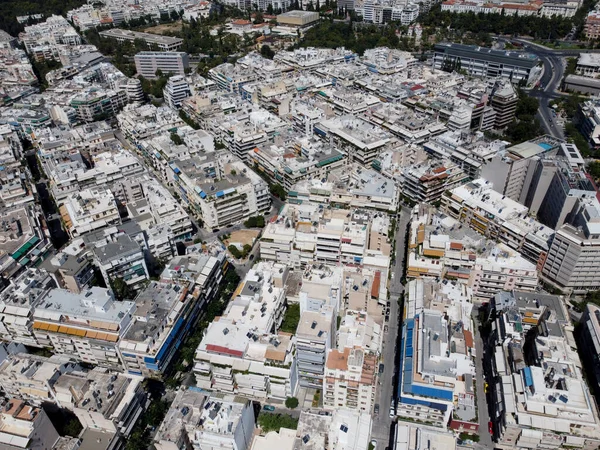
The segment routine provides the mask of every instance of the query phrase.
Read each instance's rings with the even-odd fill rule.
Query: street
[[[472,313],[474,321],[474,336],[476,352],[475,364],[476,366],[476,396],[478,413],[479,425],[480,446],[488,449],[493,448],[493,443],[490,435],[488,431],[489,413],[484,385],[485,379],[483,366],[484,348],[480,333],[478,328],[480,324],[477,319],[478,310],[475,306]]]
[[[390,433],[392,420],[389,416],[389,410],[392,399],[395,395],[394,386],[396,355],[397,345],[399,340],[398,332],[401,325],[401,316],[402,312],[399,307],[398,300],[403,293],[404,287],[401,282],[404,268],[405,238],[408,224],[410,220],[410,209],[403,207],[400,212],[395,235],[396,243],[395,250],[396,260],[391,269],[393,274],[389,287],[390,295],[390,320],[387,324],[388,330],[384,337],[381,361],[384,365],[384,372],[379,378],[375,400],[380,409],[378,415],[374,415],[371,434],[371,438],[377,441],[383,450],[390,440]]]

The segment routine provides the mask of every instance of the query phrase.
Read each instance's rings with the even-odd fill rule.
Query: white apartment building
[[[263,400],[269,398],[283,399],[295,395],[297,388],[297,377],[294,339],[292,335],[278,331],[282,321],[285,309],[285,284],[288,274],[288,267],[280,263],[262,262],[250,270],[236,291],[224,314],[217,320],[210,324],[196,352],[194,369],[197,385],[201,388],[233,393],[246,397]]]
[[[183,52],[149,52],[139,52],[134,57],[137,73],[147,79],[152,79],[156,78],[156,73],[159,69],[165,75],[170,74],[174,76],[185,76],[185,71],[189,66],[189,58],[187,53]]]
[[[57,401],[73,411],[84,429],[114,433],[127,437],[129,435],[146,406],[147,393],[142,385],[143,377],[127,376],[104,369],[96,368],[89,371],[77,370],[62,374],[53,385]]]
[[[0,365],[0,387],[8,396],[20,398],[36,405],[40,405],[44,402],[55,402],[61,407],[68,407],[69,403],[62,403],[56,399],[54,385],[61,375],[80,368],[78,364],[65,355],[55,355],[49,358],[23,353],[16,353],[8,356]]]
[[[189,387],[178,391],[174,400],[158,430],[154,438],[154,446],[159,450],[176,450],[187,444],[199,448],[219,448],[235,450],[248,450],[255,430],[255,420],[251,402],[242,400],[237,396],[217,394],[213,394],[194,387]]]
[[[163,94],[165,102],[171,109],[178,109],[184,99],[191,95],[190,87],[184,76],[178,75],[169,78],[163,91]]]
[[[334,410],[343,407],[357,410],[371,414],[375,399],[379,352],[381,341],[381,327],[377,324],[365,313],[348,311],[342,320],[338,335],[338,348],[330,350],[327,355],[323,385],[323,408]]]
[[[472,269],[471,269],[469,282],[473,291],[473,296],[484,299],[491,297],[500,291],[514,289],[526,292],[534,292],[537,287],[539,279],[536,264],[530,262],[526,260],[513,250],[500,243],[497,247],[493,248],[487,256],[478,256]]]
[[[0,338],[5,341],[19,343],[30,346],[39,347],[40,345],[37,341],[33,332],[33,313],[35,309],[43,300],[50,290],[56,286],[53,279],[44,271],[30,268],[18,276],[11,280],[10,284],[0,294]]]
[[[500,400],[494,404],[492,426],[499,448],[527,447],[532,449],[568,447],[595,448],[600,441],[598,410],[582,372],[582,367],[564,299],[556,296],[515,291],[500,293],[494,297],[493,303],[496,313],[493,319],[495,324],[490,340],[491,351],[486,352],[495,382],[490,384],[491,395]]]
[[[135,303],[131,301],[115,301],[110,290],[96,287],[92,288],[80,294],[76,294],[60,289],[52,289],[33,313],[34,321],[33,325],[34,333],[39,344],[46,347],[51,347],[55,353],[69,355],[81,361],[117,370],[121,369],[122,365],[117,352],[117,342],[129,325],[135,309]]]
[[[168,369],[173,357],[188,334],[197,324],[199,316],[209,302],[213,301],[218,292],[219,284],[222,279],[226,262],[225,254],[216,257],[204,255],[196,256],[178,257],[169,265],[176,267],[183,272],[182,268],[194,269],[195,280],[172,279],[159,282],[151,282],[135,299],[136,308],[131,325],[121,338],[119,344],[119,352],[125,368],[129,374],[158,378]],[[170,267],[164,270],[169,274]]]
[[[298,374],[300,385],[304,387],[322,389],[325,377],[325,368],[328,351],[334,347],[335,343],[335,333],[337,316],[335,308],[330,306],[323,306],[318,312],[312,311],[306,311],[301,314],[300,321],[297,328],[296,335],[296,348],[297,352],[296,356],[298,367]]]
[[[600,273],[598,269],[598,259],[600,255],[600,205],[594,196],[588,199],[581,199],[575,208],[572,221],[562,226],[556,232],[543,267],[543,277],[561,289],[575,293],[584,293],[590,290],[596,290],[600,283]]]
[[[173,172],[172,178],[177,184],[182,195],[183,200],[204,223],[207,229],[219,228],[240,222],[250,217],[267,212],[270,207],[270,197],[267,183],[241,162],[226,165],[220,179],[208,178],[206,170],[211,168],[203,167],[202,161],[196,158],[192,158],[185,160],[178,160],[171,163],[170,167]]]
[[[120,224],[120,218],[117,206],[112,193],[108,188],[99,186],[89,189],[82,190],[66,197],[63,204],[59,209],[61,217],[70,236],[74,238],[86,233],[111,225]]]
[[[136,289],[142,287],[149,276],[144,254],[144,250],[137,241],[133,239],[127,234],[118,234],[113,236],[106,241],[95,245],[92,250],[95,263],[101,272],[107,286],[111,286],[111,282],[118,278],[122,279],[126,284]]]

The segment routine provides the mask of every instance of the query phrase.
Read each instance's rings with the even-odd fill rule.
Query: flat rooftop
[[[141,39],[147,42],[168,45],[174,45],[183,43],[183,39],[167,36],[134,31],[115,28],[99,32],[101,36],[118,39],[125,39],[130,40]]]

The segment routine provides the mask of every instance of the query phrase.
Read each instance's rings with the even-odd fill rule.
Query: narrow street
[[[381,361],[384,365],[384,372],[379,378],[376,395],[375,403],[379,405],[379,415],[374,415],[371,434],[371,438],[377,441],[379,447],[383,450],[389,444],[392,420],[389,416],[390,403],[395,402],[394,382],[396,370],[396,356],[399,339],[398,335],[401,325],[401,316],[402,312],[398,301],[404,290],[401,280],[403,275],[405,248],[405,239],[407,228],[410,218],[410,209],[403,207],[398,217],[397,227],[395,233],[396,244],[395,249],[395,263],[391,268],[393,276],[389,284],[390,298],[390,322],[383,324],[388,326],[388,332],[385,333]]]
[[[491,449],[494,445],[488,430],[489,416],[489,412],[487,402],[487,397],[484,386],[485,380],[483,364],[484,350],[483,342],[478,328],[480,324],[477,319],[478,317],[478,308],[474,307],[472,315],[474,320],[475,328],[474,332],[476,353],[477,355],[475,359],[476,367],[476,395],[479,424],[479,435],[480,437],[479,446],[484,448]]]

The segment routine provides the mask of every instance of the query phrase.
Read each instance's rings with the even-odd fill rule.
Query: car
[[[391,302],[389,301],[387,301],[386,306],[389,308],[391,306]]]
[[[387,333],[389,329],[388,325],[385,325],[384,328],[384,332],[386,332]]]
[[[382,363],[380,364],[379,365],[379,372],[381,375],[384,371],[384,364]]]
[[[379,404],[375,404],[374,407],[374,414],[379,414],[380,408]]]
[[[386,315],[390,315],[390,308],[387,308],[386,311]]]
[[[390,317],[387,315],[385,317],[385,322],[389,322]]]
[[[253,253],[252,255],[250,255],[249,259],[251,262],[254,258],[255,256]]]
[[[275,407],[271,405],[264,405],[263,408],[263,410],[272,412],[275,411]]]
[[[493,425],[492,421],[489,421],[488,424],[488,430],[491,435],[493,435],[494,434],[493,429]]]
[[[394,418],[396,414],[395,411],[395,409],[393,405],[391,405],[389,413],[389,417],[392,418]]]
[[[489,385],[486,381],[484,384],[484,392],[487,394],[489,390]]]

